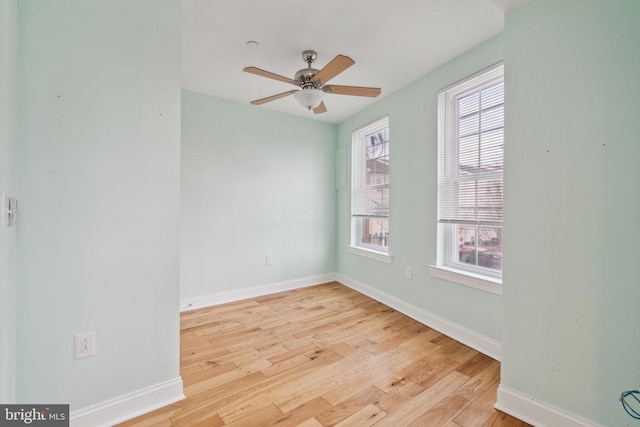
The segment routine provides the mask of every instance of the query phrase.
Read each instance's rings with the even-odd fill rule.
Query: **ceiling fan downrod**
[[[301,88],[306,89],[319,89],[322,85],[322,81],[319,80],[313,81],[313,77],[319,72],[319,70],[312,68],[311,65],[317,57],[317,53],[312,50],[304,50],[302,55],[303,60],[307,63],[307,69],[302,69],[296,72],[294,79]]]

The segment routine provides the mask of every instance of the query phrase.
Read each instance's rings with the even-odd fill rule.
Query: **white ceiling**
[[[182,0],[182,85],[184,89],[246,103],[253,100],[295,89],[293,85],[243,72],[244,67],[253,66],[291,78],[296,71],[306,66],[301,57],[302,50],[316,50],[319,56],[313,66],[319,70],[339,53],[351,57],[357,63],[330,81],[337,85],[369,86],[382,88],[382,94],[376,99],[330,94],[324,99],[328,112],[316,115],[303,109],[292,96],[251,108],[264,108],[332,123],[340,122],[381,98],[390,94],[503,30],[504,13],[533,0],[326,0],[316,5],[310,1],[278,0]],[[247,41],[258,41],[259,47],[248,47]]]

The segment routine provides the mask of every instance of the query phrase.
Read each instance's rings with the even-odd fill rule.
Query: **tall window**
[[[352,246],[377,252],[388,253],[389,235],[389,122],[387,116],[354,132],[352,146]]]
[[[484,276],[501,277],[502,269],[503,176],[504,150],[504,87],[503,66],[500,64],[441,91],[438,100],[438,146],[439,150],[438,221],[442,228],[441,253],[446,254],[440,264],[451,268],[470,271]]]

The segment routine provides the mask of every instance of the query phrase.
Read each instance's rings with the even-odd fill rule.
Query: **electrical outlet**
[[[265,264],[266,266],[270,266],[272,264],[272,260],[270,255],[266,255],[265,258]]]
[[[411,267],[407,266],[405,270],[405,278],[407,279],[411,279],[412,277],[412,271]]]
[[[95,356],[95,332],[91,331],[75,335],[75,358],[78,359]]]

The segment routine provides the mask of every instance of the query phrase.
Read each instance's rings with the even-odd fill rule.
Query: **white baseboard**
[[[180,306],[181,312],[205,307],[257,297],[279,292],[317,285],[329,282],[336,281],[336,273],[329,274],[311,276],[303,278],[257,286],[235,290],[195,297],[181,299]]]
[[[500,362],[501,347],[500,343],[494,340],[479,334],[465,327],[450,321],[384,292],[361,283],[342,274],[338,274],[335,280],[392,308],[422,323],[427,326],[440,332]]]
[[[161,383],[94,405],[70,412],[70,427],[107,427],[130,419],[178,401],[184,399],[182,378],[177,378]]]
[[[537,427],[596,427],[596,425],[552,406],[539,401],[530,396],[526,395],[500,384],[497,394],[497,403],[494,405],[495,409],[499,410]]]

